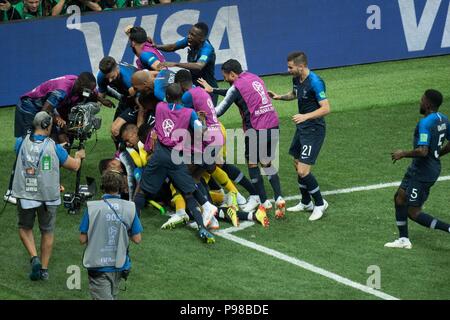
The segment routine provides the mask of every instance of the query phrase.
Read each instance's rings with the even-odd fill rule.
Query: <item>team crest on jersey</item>
[[[174,122],[170,119],[165,119],[162,124],[162,126],[164,133],[165,137],[169,137],[174,128]]]

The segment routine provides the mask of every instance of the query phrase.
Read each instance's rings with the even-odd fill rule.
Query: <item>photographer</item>
[[[136,244],[141,243],[141,234],[143,230],[133,202],[120,199],[119,193],[122,183],[122,176],[116,172],[108,171],[102,174],[101,187],[105,193],[100,201],[88,201],[80,227],[80,244],[87,244],[83,259],[83,265],[88,269],[89,281],[89,289],[93,300],[117,300],[121,277],[126,280],[131,267],[131,261],[128,255],[129,238]]]
[[[52,118],[47,112],[41,111],[34,118],[33,122],[34,132],[16,140],[16,148],[17,157],[12,188],[12,194],[17,200],[19,235],[31,258],[31,268],[30,279],[34,281],[41,279],[49,280],[48,265],[52,250],[57,207],[61,204],[60,193],[60,166],[70,170],[76,171],[80,168],[81,160],[85,158],[84,150],[77,151],[74,158],[68,155],[66,150],[49,138],[52,127]],[[38,257],[33,234],[33,226],[37,213],[41,235],[41,258]]]

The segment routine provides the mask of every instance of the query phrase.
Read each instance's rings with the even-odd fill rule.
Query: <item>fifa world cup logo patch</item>
[[[255,92],[256,90],[261,97],[263,106],[264,105],[269,103],[267,102],[269,102],[265,92],[264,88],[261,83],[257,81],[253,81],[252,85],[255,90]]]
[[[169,137],[174,128],[174,122],[170,119],[165,119],[162,124],[162,126],[164,133],[165,137]]]

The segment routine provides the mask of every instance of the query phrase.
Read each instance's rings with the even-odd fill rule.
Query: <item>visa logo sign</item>
[[[247,70],[247,64],[238,8],[237,6],[224,6],[218,10],[208,38],[215,49],[216,57],[216,64],[222,64],[231,57],[236,59],[241,62],[243,68]],[[122,60],[128,44],[128,39],[123,31],[126,26],[135,24],[136,17],[128,17],[120,19],[111,45],[109,53],[104,51],[100,27],[97,22],[87,22],[81,23],[81,19],[79,13],[79,8],[74,6],[72,15],[67,18],[67,28],[71,30],[75,30],[83,33],[86,44],[92,71],[96,75],[99,69],[98,66],[100,61],[103,57],[108,55],[113,57],[118,61]],[[187,25],[193,25],[199,22],[200,12],[199,10],[186,9],[175,12],[165,20],[162,24],[160,37],[163,44],[173,43],[188,35],[186,34],[180,34],[176,31],[180,26]],[[145,29],[147,33],[150,37],[154,38],[158,15],[146,15],[141,17],[141,27]],[[187,62],[187,49],[175,51],[180,57],[180,61]],[[225,34],[228,38],[229,48],[220,49],[220,45]]]
[[[408,51],[420,51],[424,50],[430,35],[432,28],[442,4],[442,0],[427,0],[421,16],[417,17],[415,6],[415,0],[398,0],[402,23],[406,40]],[[450,47],[450,0],[447,10],[446,20],[441,43],[441,48],[445,48]],[[442,6],[445,9],[445,6]]]

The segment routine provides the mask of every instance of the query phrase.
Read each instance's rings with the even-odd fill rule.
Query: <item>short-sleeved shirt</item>
[[[175,72],[172,71],[168,69],[162,69],[157,75],[154,82],[154,96],[160,101],[165,101],[166,89],[169,85],[170,84],[174,83],[175,79]]]
[[[152,70],[151,66],[157,61],[160,61],[157,55],[152,52],[145,51],[143,52],[142,52],[139,58],[142,64],[145,69]]]
[[[118,64],[120,72],[119,75],[114,81],[110,82],[106,79],[104,72],[99,71],[97,75],[97,81],[98,89],[99,93],[106,93],[108,85],[119,93],[123,95],[128,96],[129,90],[132,86],[132,81],[131,83],[132,75],[138,70],[134,66],[123,63]]]
[[[425,117],[420,120],[415,129],[413,143],[414,150],[420,146],[428,146],[428,154],[424,157],[419,157],[413,158],[412,162],[408,169],[413,178],[421,182],[435,182],[440,175],[441,167],[439,156],[439,152],[446,140],[450,140],[450,127],[447,116],[444,115],[438,112],[434,112]]]
[[[95,268],[91,268],[91,270],[95,270],[101,272],[119,272],[125,270],[129,270],[131,267],[131,260],[127,254],[126,262],[122,268],[109,267]],[[130,236],[136,235],[142,232],[143,230],[137,211],[136,211],[134,219],[132,223],[130,232]],[[81,234],[87,234],[89,229],[89,216],[87,208],[85,208],[81,223],[79,229]],[[104,199],[110,199],[115,198],[120,199],[120,195],[114,195],[106,194],[101,197]]]
[[[198,49],[194,50],[190,48],[188,50],[188,55],[187,60],[189,63],[202,62],[206,64],[200,71],[191,70],[194,85],[197,83],[197,79],[202,78],[206,80],[212,87],[217,87],[217,82],[214,75],[215,71],[215,66],[216,56],[215,51],[209,40],[205,40],[202,45]],[[186,37],[176,42],[176,50],[186,48],[188,45],[188,38]]]
[[[304,114],[312,112],[320,108],[319,102],[323,100],[327,99],[326,93],[326,89],[324,81],[314,72],[310,71],[310,72],[306,79],[301,83],[299,77],[293,78],[293,90],[296,95],[298,102],[298,111],[300,114]],[[304,128],[317,125],[321,126],[325,126],[325,121],[323,117],[318,118],[305,121],[297,125],[298,128]]]
[[[52,91],[51,91],[44,97],[36,99],[32,99],[28,97],[22,98],[18,106],[21,110],[32,114],[36,114],[37,112],[41,111],[45,103],[48,102],[53,109],[59,108],[65,100],[67,96],[67,92],[61,89],[57,89]]]

